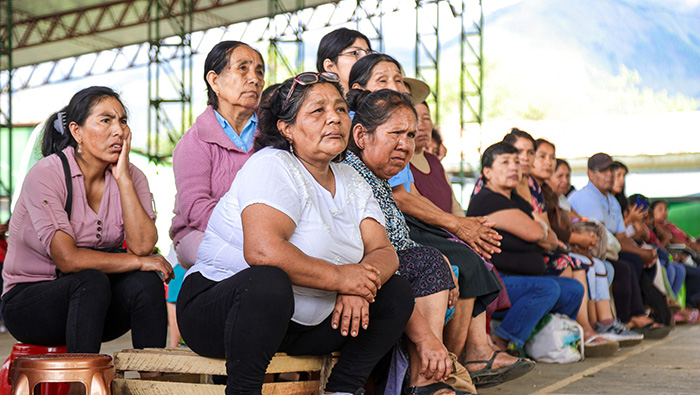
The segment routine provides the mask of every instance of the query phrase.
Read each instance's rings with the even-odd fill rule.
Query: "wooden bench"
[[[226,386],[213,384],[211,375],[226,375],[225,360],[202,357],[196,354],[188,348],[167,348],[165,349],[148,349],[140,350],[128,349],[114,354],[114,364],[116,371],[116,377],[113,383],[113,393],[117,395],[122,394],[167,395],[216,395],[224,394]],[[262,391],[263,395],[302,395],[321,394],[332,368],[337,361],[338,354],[319,356],[289,356],[283,353],[276,353],[268,367],[266,379]],[[300,376],[308,376],[308,380],[302,381],[273,382],[276,373],[307,373]],[[147,379],[125,378],[125,372],[155,372],[164,373],[163,376]]]

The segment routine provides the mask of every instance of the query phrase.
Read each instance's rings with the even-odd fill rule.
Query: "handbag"
[[[552,313],[547,315],[541,319],[525,344],[524,348],[526,353],[537,362],[558,363],[562,364],[576,362],[584,359],[584,336],[583,329],[578,323],[567,316],[556,313]]]

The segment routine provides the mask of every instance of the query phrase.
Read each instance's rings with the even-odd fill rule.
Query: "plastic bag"
[[[538,324],[525,345],[525,352],[537,362],[558,363],[570,363],[579,361],[584,359],[583,340],[583,328],[573,320],[567,316],[561,314],[553,313],[544,317]]]

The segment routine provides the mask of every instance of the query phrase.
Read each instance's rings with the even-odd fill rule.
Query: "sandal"
[[[632,328],[631,330],[639,333],[643,334],[645,339],[660,339],[664,338],[670,334],[671,329],[667,326],[655,326],[655,324],[650,324],[643,327]]]
[[[610,340],[605,338],[601,335],[595,335],[584,341],[584,353],[585,357],[609,357],[615,354],[618,350],[620,346],[618,342]]]
[[[441,390],[447,390],[454,391],[454,395],[474,395],[472,393],[460,390],[449,385],[443,382],[437,382],[435,383],[418,387],[419,386],[406,387],[404,393],[408,395],[432,395],[436,393]]]
[[[474,385],[482,387],[494,386],[520,377],[534,369],[536,364],[532,361],[524,358],[519,358],[516,362],[511,365],[496,369],[491,368],[498,354],[504,352],[499,350],[494,352],[489,360],[478,360],[465,362],[464,365],[472,364],[485,363],[485,367],[479,370],[470,373]]]

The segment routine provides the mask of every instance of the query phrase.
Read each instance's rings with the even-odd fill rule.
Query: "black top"
[[[535,243],[528,242],[506,231],[497,230],[504,237],[501,241],[501,253],[493,255],[491,261],[501,273],[513,275],[542,275],[546,268],[541,248]],[[519,209],[532,218],[532,206],[513,190],[509,199],[502,195],[492,191],[487,187],[483,187],[480,192],[471,199],[467,212],[467,216],[484,216],[507,209]]]

